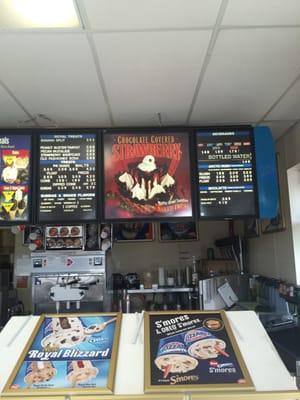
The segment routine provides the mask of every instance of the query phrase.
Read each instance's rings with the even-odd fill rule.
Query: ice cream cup
[[[197,328],[184,333],[184,342],[187,348],[188,354],[198,359],[202,359],[217,358],[221,352],[225,349],[226,343],[222,340],[213,335],[209,331],[204,328]]]
[[[162,371],[164,372],[164,378],[166,378],[169,373],[185,373],[196,368],[198,364],[197,360],[189,355],[185,344],[183,338],[183,337],[180,333],[179,335],[175,335],[161,339],[159,343],[157,354],[155,361],[156,366]]]
[[[78,384],[85,383],[91,380],[96,377],[99,371],[93,364],[91,361],[87,360],[79,360],[77,361],[68,361],[67,364],[67,378],[69,382],[72,386],[74,386]]]
[[[43,362],[39,361],[32,361],[34,362],[29,362],[27,363],[25,375],[24,380],[27,385],[30,386],[33,384],[36,384],[50,381],[56,373],[56,370],[53,365],[52,362],[48,361]]]

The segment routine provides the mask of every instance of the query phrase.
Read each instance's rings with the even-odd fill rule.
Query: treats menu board
[[[237,130],[232,129],[231,131],[216,130],[202,131],[196,132],[198,185],[200,217],[216,218],[220,218],[244,216],[255,216],[256,212],[256,206],[255,183],[253,167],[253,147],[251,129]]]
[[[86,221],[96,219],[96,134],[90,133],[82,134],[44,134],[40,135],[40,146],[39,169],[40,176],[39,199],[39,214],[38,218],[40,222],[48,222]]]
[[[189,136],[188,132],[165,132],[149,131],[117,132],[105,132],[103,136],[104,164],[103,178],[104,182],[104,218],[110,221],[134,219],[144,220],[149,219],[174,218],[178,217],[183,218],[193,216],[192,199]]]
[[[121,318],[121,314],[116,313],[104,314],[61,314],[42,316],[30,341],[27,345],[16,367],[5,386],[4,390],[6,394],[20,395],[61,394],[68,394],[84,392],[103,393],[111,393],[113,388]]]
[[[224,311],[201,312],[193,311],[181,312],[154,312],[146,313],[145,320],[145,392],[169,391],[214,390],[253,389],[253,384],[235,340]]]
[[[31,135],[21,135],[5,134],[0,136],[0,222],[27,222],[29,219],[29,210],[28,212],[29,197],[31,193],[30,182],[30,170],[31,148]]]

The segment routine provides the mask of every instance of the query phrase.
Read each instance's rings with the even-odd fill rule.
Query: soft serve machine
[[[31,254],[31,276],[32,296],[33,314],[64,312],[90,312],[103,311],[106,286],[105,257],[105,251],[73,251],[64,251],[62,255],[57,252],[35,252]]]

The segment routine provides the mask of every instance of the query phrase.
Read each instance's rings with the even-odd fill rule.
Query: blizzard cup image
[[[45,337],[42,339],[41,344],[43,348],[47,351],[56,351],[62,348],[69,348],[79,344],[83,342],[91,335],[96,334],[101,332],[110,324],[116,320],[116,318],[113,318],[105,322],[87,327],[85,326],[80,318],[76,317],[53,317],[49,323],[46,327],[44,333]]]
[[[76,386],[78,384],[83,384],[88,382],[92,379],[96,377],[99,371],[92,363],[91,361],[85,360],[81,360],[77,361],[68,361],[67,364],[67,378],[69,382],[72,386]]]
[[[189,355],[198,359],[204,359],[217,358],[220,354],[224,355],[228,357],[229,356],[224,350],[227,344],[222,340],[217,338],[204,328],[197,328],[187,332],[183,335],[185,344]]]
[[[169,373],[185,373],[192,370],[196,368],[198,364],[197,360],[189,355],[186,348],[182,335],[176,335],[161,339],[160,338],[157,355],[155,361],[156,366],[164,373],[164,378],[166,378]]]
[[[24,380],[26,384],[30,387],[32,384],[36,384],[50,381],[56,373],[56,369],[54,368],[52,363],[49,361],[34,361],[32,362],[28,362],[26,368],[26,374]]]

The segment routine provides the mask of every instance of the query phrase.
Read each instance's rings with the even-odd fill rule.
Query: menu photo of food
[[[86,315],[73,314],[41,317],[35,336],[27,347],[25,357],[19,360],[17,367],[7,382],[4,392],[16,395],[21,395],[33,393],[76,393],[82,390],[90,390],[95,393],[113,392],[113,382],[114,378],[121,316],[115,312],[110,314]]]
[[[0,221],[14,222],[28,220],[28,202],[30,178],[29,179],[30,144],[30,135],[8,135],[4,137],[0,137]]]
[[[190,156],[188,132],[140,132],[125,133],[107,132],[103,134],[104,164],[104,219],[113,221],[131,219],[156,219],[181,217],[179,218],[191,217],[193,213],[192,205]]]
[[[193,390],[230,390],[234,389],[243,390],[252,390],[253,386],[251,379],[234,338],[228,321],[223,311],[211,312],[175,312],[171,314],[167,312],[154,312],[146,313],[145,324],[145,391],[150,392],[177,390],[181,388],[188,391]]]

